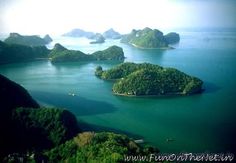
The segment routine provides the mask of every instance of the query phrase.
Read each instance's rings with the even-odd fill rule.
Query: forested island
[[[126,62],[128,63],[123,63],[115,67],[108,70],[103,70],[101,66],[96,68],[95,75],[102,79],[107,80],[114,80],[115,82],[112,89],[113,93],[117,95],[132,96],[155,96],[176,95],[188,95],[202,92],[202,86],[203,82],[199,79],[195,77],[190,76],[176,69],[172,68],[164,68],[160,66],[147,63],[138,64],[132,63]]]
[[[115,45],[108,48],[104,50],[95,52],[91,54],[86,54],[78,50],[69,50],[57,43],[52,50],[50,50],[45,46],[30,46],[15,44],[8,44],[1,41],[0,42],[0,64],[15,63],[19,62],[34,61],[40,59],[50,59],[52,63],[67,62],[89,61],[100,60],[124,60],[124,54],[123,49]]]
[[[170,33],[166,35],[162,35],[164,34],[160,31],[156,29],[152,29],[147,27],[142,30],[137,30],[133,29],[131,33],[123,36],[121,40],[122,43],[127,43],[139,48],[149,49],[153,49],[157,48],[162,49],[166,49],[170,48],[169,45],[170,44],[177,43],[180,39],[179,34],[175,33]]]
[[[49,108],[41,107],[36,102],[23,87],[1,75],[0,76],[0,106],[0,127],[1,131],[0,138],[0,161],[3,162],[56,162],[122,162],[125,155],[147,155],[153,153],[158,153],[158,150],[152,147],[137,144],[133,139],[123,135],[110,132],[103,132],[99,133],[91,132],[82,132],[74,115],[68,111],[58,108]]]
[[[98,51],[91,54],[86,54],[80,51],[76,50],[69,50],[59,44],[55,44],[54,48],[52,50],[49,55],[51,57],[51,61],[54,63],[63,62],[69,62],[84,61],[103,60],[123,60],[124,58],[124,54],[123,49],[119,47],[114,45],[102,51]]]
[[[24,36],[17,33],[10,33],[10,36],[4,40],[5,43],[10,44],[16,44],[30,46],[43,46],[51,42],[52,42],[52,38],[48,35],[44,35],[46,36],[43,38],[38,37],[40,36],[34,35]]]
[[[8,44],[1,41],[0,42],[0,64],[4,64],[18,62],[33,61],[38,59],[47,58],[48,58],[48,55],[50,52],[51,51],[44,46],[30,46],[15,44]]]

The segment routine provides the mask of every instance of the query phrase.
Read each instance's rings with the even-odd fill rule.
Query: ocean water
[[[154,98],[126,97],[114,96],[111,90],[112,86],[112,82],[105,81],[101,80],[94,76],[94,71],[96,66],[100,65],[105,69],[110,68],[120,63],[115,61],[106,61],[82,62],[58,64],[54,65],[47,61],[39,61],[35,62],[0,65],[0,73],[25,87],[33,97],[42,105],[66,108],[75,114],[83,130],[110,131],[127,134],[136,139],[144,139],[144,141],[159,148],[163,152],[233,152],[236,145],[235,137],[236,113],[236,29],[177,29],[181,37],[181,41],[175,45],[173,50],[148,50],[138,49],[125,44],[120,43],[119,40],[108,40],[103,45],[96,44],[90,45],[88,40],[84,38],[53,37],[54,42],[47,46],[51,49],[55,43],[60,43],[70,49],[80,50],[87,53],[91,53],[98,50],[102,50],[112,45],[117,45],[122,47],[126,57],[125,62],[133,62],[140,63],[147,62],[163,66],[176,68],[188,74],[198,77],[204,81],[204,85],[205,91],[201,94],[183,97],[168,97]],[[70,92],[74,93],[78,96],[68,96]],[[173,139],[173,141],[165,141],[168,139]]]

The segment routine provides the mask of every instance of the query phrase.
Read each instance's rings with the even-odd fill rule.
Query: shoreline
[[[175,93],[163,94],[164,95],[158,94],[160,95],[132,95],[117,93],[113,92],[113,94],[117,96],[132,97],[164,97],[179,96],[187,96],[192,94]]]
[[[179,97],[183,96],[187,96],[199,94],[205,91],[205,89],[202,89],[198,91],[197,92],[188,94],[180,93],[169,93],[161,95],[162,94],[157,95],[159,94],[155,95],[127,95],[129,94],[116,93],[112,91],[113,94],[117,96],[130,97],[173,97],[177,96]]]
[[[147,49],[151,50],[156,49],[163,50],[167,50],[176,49],[174,48],[169,46],[165,47],[153,48],[147,48],[138,46],[132,43],[128,43],[134,47],[141,49]]]

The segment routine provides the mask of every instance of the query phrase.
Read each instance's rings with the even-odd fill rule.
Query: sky
[[[113,28],[122,33],[127,33],[134,29],[140,29],[147,27],[156,28],[162,30],[172,28],[186,28],[195,27],[199,28],[210,27],[236,27],[236,0],[0,0],[0,33],[4,33],[17,32],[21,34],[63,34],[75,28],[79,28],[88,31],[99,32],[103,32],[109,28]]]

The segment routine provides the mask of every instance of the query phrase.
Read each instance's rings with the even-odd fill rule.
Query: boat
[[[71,92],[67,94],[70,96],[76,96],[76,94],[75,93],[71,93]]]

